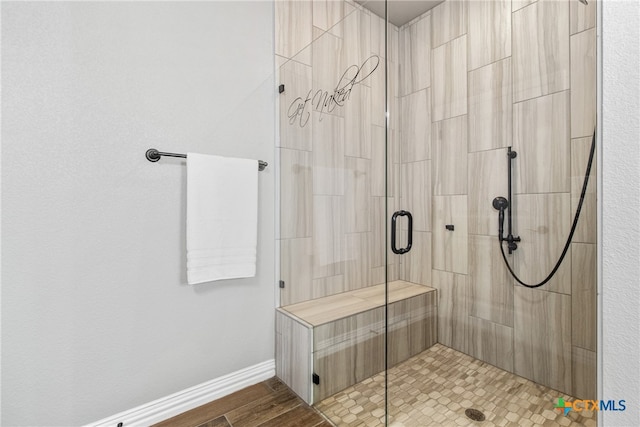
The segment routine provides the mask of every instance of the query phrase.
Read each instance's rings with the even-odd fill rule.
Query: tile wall
[[[581,398],[595,398],[596,183],[594,167],[581,217],[570,250],[553,280],[537,290],[516,285],[504,267],[497,241],[497,214],[490,201],[507,193],[507,146],[517,151],[513,179],[514,230],[523,240],[509,262],[524,281],[537,283],[551,270],[564,245],[579,198],[595,120],[595,1],[585,6],[575,0],[536,0],[446,1],[400,28],[388,26],[389,48],[384,52],[384,20],[350,1],[276,1],[276,55],[280,81],[286,88],[280,96],[280,235],[282,292],[280,302],[284,305],[384,282],[386,250],[390,280],[401,279],[438,288],[439,300],[438,336],[440,343],[537,382]],[[397,209],[410,210],[414,216],[413,249],[407,254],[397,257],[384,247],[385,220]],[[353,65],[362,66],[360,76],[371,70],[370,56],[380,57],[379,67],[359,83],[346,86],[350,93],[337,103],[320,104],[312,97],[334,92],[343,73]],[[385,55],[390,76],[387,91],[390,112],[388,139],[388,215],[385,211]],[[404,246],[405,232],[398,235],[398,246]]]
[[[420,118],[403,113],[400,118],[402,173],[411,176],[417,167],[430,170],[430,188],[409,178],[401,184],[401,208],[412,210],[419,193],[431,198],[430,221],[424,241],[431,241],[431,271],[429,283],[439,291],[439,342],[542,384],[581,398],[595,398],[596,352],[596,236],[595,167],[592,172],[580,222],[564,262],[552,280],[537,290],[516,285],[504,266],[497,240],[497,212],[491,205],[494,196],[507,196],[507,146],[517,151],[513,179],[514,233],[523,238],[516,253],[508,257],[516,273],[527,283],[538,283],[551,271],[564,246],[579,199],[595,121],[595,42],[595,1],[586,6],[574,1],[462,1],[448,0],[400,29],[400,105],[413,105],[423,92],[431,98]],[[415,52],[406,46],[420,46],[426,78],[416,85]],[[400,278],[412,281],[410,273],[416,260],[401,257]],[[418,135],[415,123],[431,130]],[[455,225],[454,231],[445,230],[447,224]],[[418,30],[430,26],[430,31]]]

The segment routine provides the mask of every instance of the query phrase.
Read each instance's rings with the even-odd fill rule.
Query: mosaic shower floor
[[[559,410],[554,408],[560,396],[569,401],[573,398],[475,359],[465,354],[436,343],[428,350],[389,370],[388,377],[389,389],[388,393],[389,425],[393,427],[466,426],[596,426],[596,413],[589,411],[570,411],[566,416]],[[384,425],[384,374],[379,374],[322,401],[315,407],[339,427],[371,427]],[[471,420],[464,413],[469,408],[481,410],[487,419],[481,422]]]

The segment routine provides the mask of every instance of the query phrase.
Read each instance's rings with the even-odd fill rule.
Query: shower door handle
[[[404,210],[400,210],[395,212],[392,216],[391,233],[391,247],[392,251],[396,254],[403,254],[409,252],[412,246],[412,216],[410,212]],[[400,216],[407,216],[408,220],[408,234],[407,247],[398,249],[396,246],[396,238],[397,218]]]

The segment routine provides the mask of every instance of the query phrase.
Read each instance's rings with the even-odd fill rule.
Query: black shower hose
[[[570,246],[579,218],[583,204],[588,184],[591,169],[595,151],[596,141],[596,131],[594,130],[590,152],[590,153],[579,202],[577,207],[572,226],[563,250],[557,262],[552,270],[544,280],[538,284],[532,285],[525,283],[520,279],[512,269],[506,257],[501,239],[499,243],[503,259],[510,273],[518,283],[528,288],[537,288],[547,283],[555,274],[559,268]]]

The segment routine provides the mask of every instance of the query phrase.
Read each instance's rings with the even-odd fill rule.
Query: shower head
[[[506,198],[502,197],[495,197],[492,203],[494,209],[498,210],[503,211],[508,208],[509,204],[508,200]]]
[[[509,203],[507,199],[503,197],[499,196],[493,199],[492,205],[495,209],[499,210],[498,223],[499,231],[498,229],[499,235],[499,239],[502,243],[503,238],[504,216],[504,211],[509,207]]]
[[[586,0],[577,0],[580,2],[585,5],[588,5],[588,1]]]

